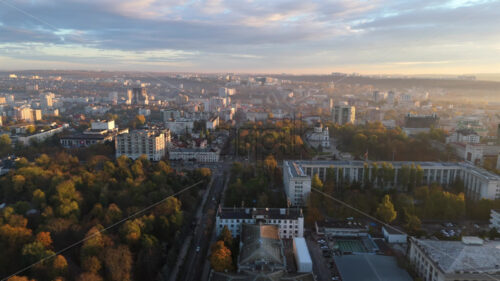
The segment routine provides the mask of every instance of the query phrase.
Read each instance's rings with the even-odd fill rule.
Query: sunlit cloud
[[[500,1],[476,0],[411,0],[407,1],[357,0],[308,1],[288,0],[181,0],[9,0],[9,6],[0,2],[0,68],[28,68],[44,63],[47,67],[82,68],[101,65],[105,68],[121,68],[162,70],[223,71],[306,72],[354,71],[362,73],[374,71],[391,72],[445,71],[461,72],[467,68],[468,72],[483,71],[499,66],[500,26],[497,22],[500,15]]]

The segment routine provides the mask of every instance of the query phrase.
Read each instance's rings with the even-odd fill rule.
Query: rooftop
[[[222,219],[250,219],[254,218],[273,219],[296,219],[303,216],[302,214],[302,210],[297,208],[221,208],[216,215]]]
[[[412,243],[416,243],[419,248],[426,252],[428,257],[445,273],[452,273],[462,271],[479,272],[500,272],[500,241],[493,241],[485,242],[481,245],[475,243],[467,244],[461,241],[442,241],[428,240],[412,239]]]
[[[399,268],[394,257],[368,254],[361,254],[359,255],[351,255],[335,256],[334,259],[343,281],[372,281],[376,280],[393,281],[411,281],[412,279],[408,273],[403,269]]]

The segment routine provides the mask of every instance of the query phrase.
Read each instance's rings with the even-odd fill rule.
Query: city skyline
[[[321,74],[335,72],[355,72],[363,74],[446,74],[497,73],[500,66],[500,40],[497,35],[500,27],[496,22],[500,8],[500,1],[407,1],[403,3],[394,1],[317,1],[310,3],[298,1],[275,1],[271,3],[260,1],[173,1],[160,2],[151,0],[137,1],[14,1],[0,0],[0,70],[42,69],[63,69],[204,72],[246,72],[308,74]]]

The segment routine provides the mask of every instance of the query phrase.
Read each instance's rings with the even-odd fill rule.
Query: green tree
[[[390,197],[387,193],[383,198],[381,203],[377,206],[376,214],[380,219],[386,223],[389,223],[395,220],[397,216],[397,213],[394,208],[394,206],[391,201]]]

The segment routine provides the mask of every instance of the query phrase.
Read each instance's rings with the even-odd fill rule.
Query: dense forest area
[[[388,129],[379,122],[374,122],[363,125],[357,125],[347,124],[342,126],[329,124],[330,131],[337,140],[341,151],[350,152],[354,156],[360,159],[366,156],[371,160],[400,161],[448,161],[457,160],[454,151],[449,147],[439,150],[433,142],[444,143],[445,135],[445,131],[438,129],[431,129],[430,133],[424,133],[420,134],[415,137],[408,137],[398,126],[394,129]]]
[[[237,154],[241,156],[248,156],[252,159],[263,160],[271,153],[277,160],[288,159],[294,159],[309,158],[310,153],[307,147],[304,143],[301,136],[308,128],[306,124],[300,121],[282,120],[274,123],[270,122],[265,123],[259,122],[250,122],[241,127],[236,133],[235,139],[233,140],[233,144],[236,149]]]
[[[277,166],[277,162],[271,154],[262,161],[252,164],[235,162],[231,169],[231,176],[228,188],[226,189],[224,204],[227,207],[238,207],[242,206],[247,207],[262,207],[281,208],[286,207],[286,199],[283,189],[282,174],[281,169]]]
[[[143,157],[133,161],[125,157],[112,161],[103,156],[94,156],[88,161],[82,162],[76,157],[61,152],[52,157],[42,154],[31,162],[24,158],[16,161],[16,168],[0,179],[0,202],[7,203],[0,211],[0,277],[6,277],[20,269],[47,257],[44,261],[23,272],[13,280],[66,280],[153,280],[164,265],[167,270],[176,260],[178,250],[189,227],[192,216],[211,175],[207,168],[186,172],[175,171],[165,162],[152,163]],[[158,205],[121,223],[123,219],[159,201]],[[56,256],[58,251],[82,239],[81,243]],[[175,197],[170,196],[190,186],[194,186]],[[116,227],[102,231],[115,223]]]

